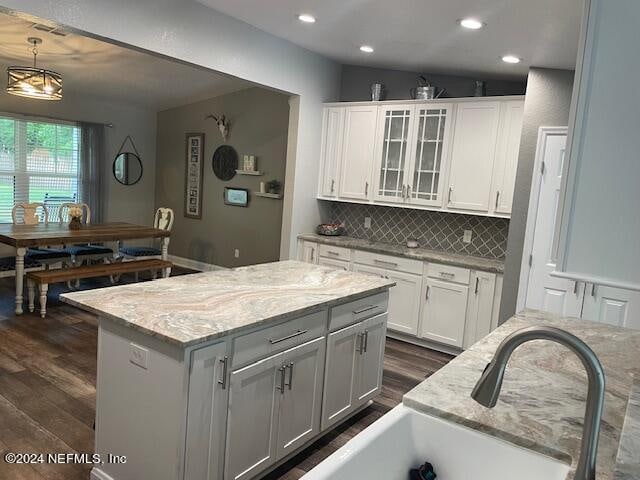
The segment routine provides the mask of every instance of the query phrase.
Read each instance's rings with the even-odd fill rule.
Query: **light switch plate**
[[[463,243],[471,243],[472,235],[472,230],[464,230],[463,239]]]
[[[365,217],[364,220],[364,228],[371,228],[371,217]]]
[[[140,346],[130,342],[130,362],[144,369],[148,369],[148,350]]]

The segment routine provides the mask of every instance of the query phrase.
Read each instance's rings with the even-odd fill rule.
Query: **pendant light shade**
[[[8,80],[6,90],[8,94],[30,98],[45,100],[58,100],[62,99],[63,90],[62,87],[62,76],[54,71],[44,69],[36,67],[37,47],[43,41],[38,38],[30,37],[28,40],[33,46],[34,63],[33,67],[19,66],[12,66],[7,68]]]

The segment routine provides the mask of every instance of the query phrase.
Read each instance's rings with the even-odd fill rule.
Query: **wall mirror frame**
[[[130,135],[127,135],[114,158],[113,165],[113,176],[120,184],[128,186],[137,184],[141,179],[143,175],[143,165],[138,151]],[[133,151],[126,150],[125,146],[128,140]]]

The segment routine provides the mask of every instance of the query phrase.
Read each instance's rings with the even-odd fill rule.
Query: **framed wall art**
[[[184,215],[189,218],[202,219],[202,199],[204,155],[204,133],[187,133],[185,141],[186,147],[185,189],[185,204]]]

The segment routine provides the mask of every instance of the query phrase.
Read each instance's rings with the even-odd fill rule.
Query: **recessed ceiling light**
[[[298,18],[301,22],[308,23],[314,23],[316,22],[316,18],[312,15],[308,14],[300,14],[299,16],[298,14]]]
[[[465,18],[460,20],[459,19],[459,24],[463,27],[465,28],[474,30],[482,28],[484,25],[484,23],[476,19],[472,18]]]
[[[502,61],[506,63],[515,64],[522,62],[520,61],[522,60],[518,57],[513,55],[506,55],[502,57]]]
[[[373,53],[374,51],[373,47],[366,45],[362,45],[360,48],[361,51],[367,53]]]

